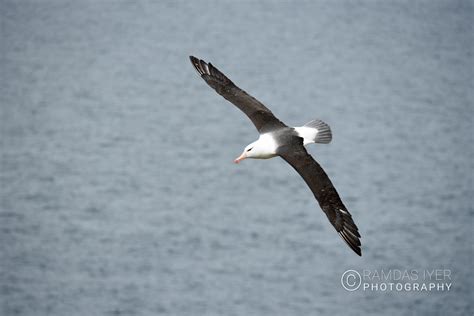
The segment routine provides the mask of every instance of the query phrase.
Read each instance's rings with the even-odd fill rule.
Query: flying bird
[[[205,82],[219,94],[232,103],[248,116],[260,134],[258,139],[246,146],[241,155],[233,161],[238,163],[247,158],[262,159],[267,159],[278,156],[282,158],[294,168],[306,182],[320,206],[338,233],[350,248],[361,257],[361,250],[360,235],[357,227],[328,176],[322,168],[305,149],[306,145],[314,143],[327,144],[332,140],[331,128],[321,120],[313,120],[300,127],[289,127],[277,118],[266,106],[237,86],[219,70],[211,64],[190,55],[191,63]]]

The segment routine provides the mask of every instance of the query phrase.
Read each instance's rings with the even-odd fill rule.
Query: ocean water
[[[1,35],[0,136],[1,163],[0,168],[0,315],[468,315],[473,315],[473,90],[473,1],[360,1],[234,2],[136,1],[4,1],[0,2]],[[212,62],[241,87],[270,107],[288,125],[297,126],[318,117],[332,126],[333,142],[328,145],[312,145],[309,150],[330,176],[359,227],[362,237],[363,257],[356,256],[337,235],[300,177],[281,159],[245,161],[237,166],[231,162],[258,134],[246,117],[201,81],[187,58],[191,54]],[[346,291],[341,284],[341,275],[348,269],[378,271],[449,269],[453,287],[448,291]]]

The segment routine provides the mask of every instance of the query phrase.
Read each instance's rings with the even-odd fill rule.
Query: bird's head
[[[238,163],[243,160],[247,158],[255,158],[258,156],[256,155],[257,149],[257,141],[254,142],[246,146],[244,150],[241,155],[234,160],[234,163]]]

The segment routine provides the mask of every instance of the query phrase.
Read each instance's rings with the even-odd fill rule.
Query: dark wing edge
[[[191,63],[199,74],[206,82],[211,87],[219,94],[232,103],[247,115],[260,133],[280,127],[286,127],[286,125],[276,118],[270,110],[260,102],[243,90],[238,87],[220,71],[210,63],[208,63],[193,56],[190,56]]]
[[[354,222],[351,215],[341,200],[340,197],[326,173],[322,168],[306,150],[302,144],[291,146],[280,151],[279,155],[296,170],[305,181],[313,193],[319,203],[321,208],[327,216],[330,222],[347,245],[358,255],[362,256],[361,247],[360,236],[357,225]]]

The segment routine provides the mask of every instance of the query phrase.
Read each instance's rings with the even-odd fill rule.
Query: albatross
[[[318,119],[313,120],[300,127],[289,127],[281,121],[263,104],[240,88],[213,65],[190,55],[191,63],[205,82],[219,94],[238,108],[249,117],[259,133],[259,138],[245,147],[241,155],[233,161],[238,163],[247,158],[260,159],[267,159],[279,156],[292,166],[306,182],[320,206],[337,232],[345,242],[357,255],[361,256],[361,247],[359,230],[328,176],[322,168],[305,149],[306,145],[314,143],[327,144],[332,140],[331,128],[324,122]]]

